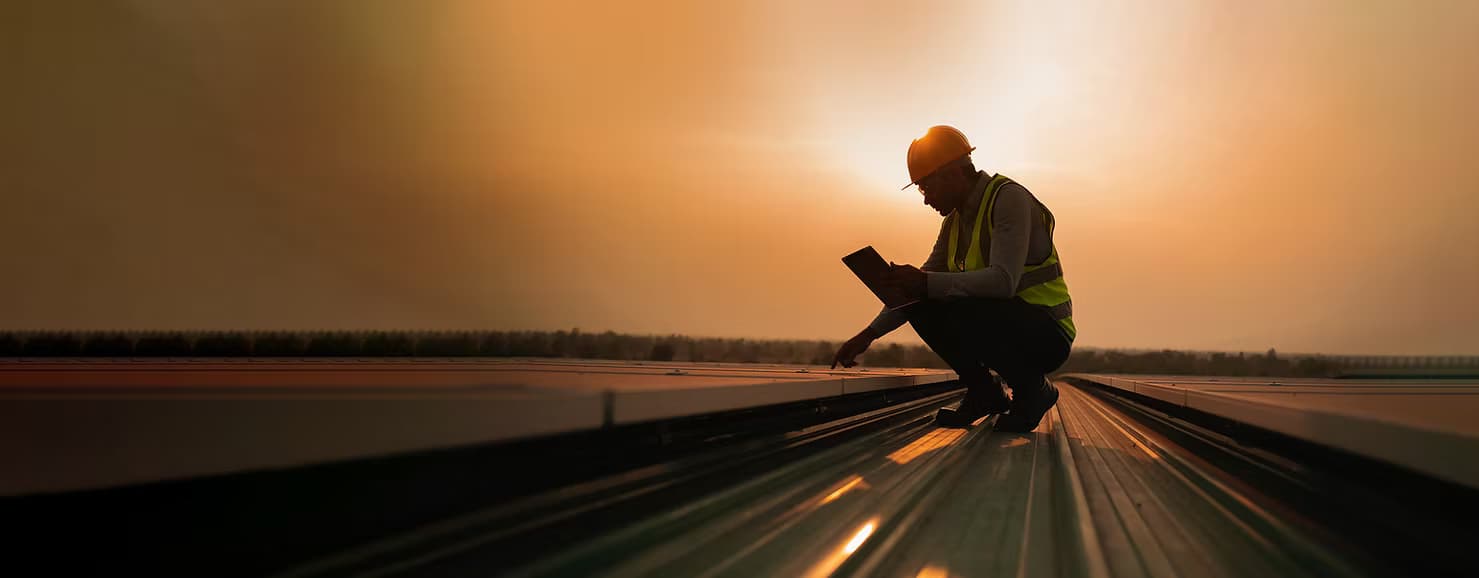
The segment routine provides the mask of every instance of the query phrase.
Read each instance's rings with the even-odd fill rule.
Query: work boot
[[[1049,381],[1044,379],[1042,389],[1029,393],[1014,387],[1014,399],[1010,412],[998,418],[994,429],[998,431],[1024,433],[1034,430],[1038,425],[1042,418],[1058,399],[1059,393],[1056,387]]]
[[[968,387],[965,397],[956,409],[941,408],[936,415],[936,424],[943,427],[965,428],[982,417],[992,414],[1001,414],[1007,412],[1011,407],[998,379],[994,375],[991,383]]]

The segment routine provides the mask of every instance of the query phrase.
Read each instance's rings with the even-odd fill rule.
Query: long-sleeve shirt
[[[951,299],[970,297],[1006,299],[1015,296],[1020,278],[1027,263],[1040,263],[1050,256],[1052,249],[1052,236],[1042,218],[1043,208],[1026,188],[1014,182],[1003,185],[998,193],[991,216],[993,228],[992,233],[980,235],[981,254],[988,256],[985,269],[960,272],[948,272],[949,259],[964,259],[969,247],[976,216],[991,177],[981,170],[975,185],[962,206],[944,219],[933,249],[921,269],[926,272],[927,299]],[[905,313],[884,308],[868,326],[880,336],[893,331],[906,321]],[[948,255],[951,217],[959,220],[957,256]]]

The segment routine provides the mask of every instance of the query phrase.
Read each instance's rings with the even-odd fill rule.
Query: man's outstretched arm
[[[832,369],[836,368],[839,364],[846,368],[856,365],[856,357],[866,351],[873,341],[883,335],[874,333],[871,327],[866,327],[852,338],[843,343],[835,355],[832,365]]]
[[[847,368],[856,364],[854,358],[866,350],[873,341],[891,332],[904,324],[908,320],[902,311],[891,310],[885,305],[879,313],[863,330],[843,344],[834,357],[833,368],[840,364]],[[933,248],[921,269],[925,271],[946,271],[948,247],[949,222],[948,218],[943,224]]]

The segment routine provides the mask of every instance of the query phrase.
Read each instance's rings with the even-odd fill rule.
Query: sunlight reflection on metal
[[[916,578],[948,578],[950,575],[947,569],[939,566],[931,565],[927,565],[919,570],[915,577]]]
[[[856,530],[845,544],[834,550],[812,567],[804,576],[811,578],[818,578],[831,575],[850,555],[858,550],[861,546],[873,533],[879,522],[878,517],[869,520]]]
[[[823,505],[836,500],[848,492],[855,489],[865,490],[870,487],[861,476],[854,475],[841,486],[823,498],[818,505]]]
[[[875,523],[870,521],[862,527],[844,547],[844,552],[849,555],[857,550],[866,539],[871,535],[875,528]]]
[[[1151,458],[1157,460],[1162,459],[1160,455],[1140,441],[1137,437],[1131,434],[1117,423],[1117,421],[1095,404],[1085,404],[1091,409],[1104,418],[1104,420],[1117,430]]]
[[[933,431],[917,439],[908,445],[888,455],[886,458],[898,464],[905,464],[922,455],[949,446],[962,438],[967,431],[963,429],[949,429],[941,428]]]

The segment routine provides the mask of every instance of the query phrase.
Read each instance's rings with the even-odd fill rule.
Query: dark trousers
[[[929,347],[954,369],[963,383],[974,391],[984,389],[983,394],[992,397],[1000,395],[1000,389],[992,386],[988,370],[993,370],[1003,378],[1012,389],[1015,402],[1030,399],[1044,390],[1044,375],[1059,368],[1068,358],[1071,342],[1046,310],[1016,298],[1006,299],[966,298],[946,301],[928,300],[909,306],[904,310],[911,325]]]

